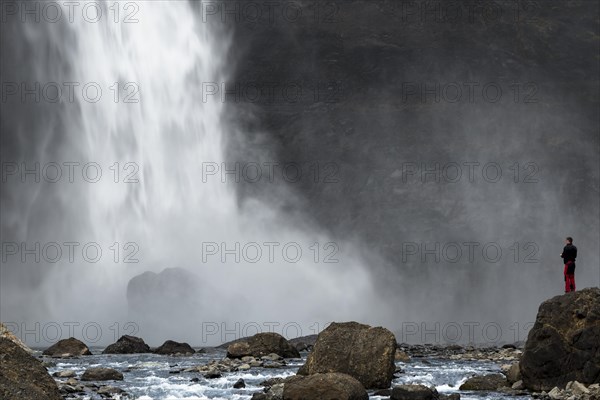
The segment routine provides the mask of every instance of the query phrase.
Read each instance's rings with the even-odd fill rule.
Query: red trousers
[[[565,264],[564,268],[565,286],[565,292],[569,292],[577,290],[576,289],[575,282],[575,278],[574,274],[568,274],[567,272],[568,268],[568,264]]]

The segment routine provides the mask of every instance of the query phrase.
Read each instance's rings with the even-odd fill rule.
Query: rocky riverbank
[[[382,327],[373,327],[355,322],[333,323],[318,335],[289,341],[275,333],[262,333],[228,343],[213,349],[195,349],[188,344],[168,340],[158,348],[152,349],[140,337],[124,336],[95,356],[86,344],[75,338],[64,339],[45,350],[38,359],[30,354],[31,350],[4,330],[0,342],[2,362],[0,369],[0,394],[3,399],[114,398],[135,397],[126,389],[143,391],[128,384],[128,376],[135,375],[137,380],[145,378],[139,372],[159,370],[194,391],[194,385],[210,386],[210,382],[227,382],[229,393],[253,400],[331,399],[346,400],[377,398],[424,400],[459,399],[461,395],[487,398],[485,393],[496,393],[495,398],[533,398],[557,400],[600,399],[600,289],[593,288],[554,297],[541,304],[536,321],[526,342],[494,347],[397,343],[392,332]],[[475,365],[484,365],[454,384],[426,381],[413,372],[431,365],[443,367],[444,363],[471,368]],[[52,378],[46,368],[52,368]],[[451,391],[440,392],[445,387]]]

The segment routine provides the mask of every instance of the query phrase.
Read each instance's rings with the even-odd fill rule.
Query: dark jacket
[[[573,274],[575,269],[575,260],[577,256],[577,247],[571,244],[567,244],[564,248],[561,256],[563,259],[565,264],[569,264],[568,270],[567,273],[569,274]]]

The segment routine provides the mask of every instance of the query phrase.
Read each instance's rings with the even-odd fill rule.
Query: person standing
[[[577,256],[577,247],[573,245],[573,237],[566,237],[565,244],[566,244],[561,255],[564,261],[564,269],[565,289],[565,293],[571,292],[576,290],[574,273],[575,271],[575,260]]]

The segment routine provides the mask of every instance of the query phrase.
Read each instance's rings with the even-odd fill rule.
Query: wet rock
[[[144,341],[144,340],[138,337],[127,335],[123,335],[114,343],[106,347],[102,354],[130,354],[147,353],[151,353],[150,348]]]
[[[410,360],[410,356],[406,353],[398,349],[396,349],[395,356],[395,361],[405,362],[409,362]]]
[[[391,396],[392,390],[390,389],[382,389],[375,391],[373,394],[377,396],[383,396],[387,397]]]
[[[265,333],[259,333],[243,341],[232,343],[227,350],[227,357],[232,358],[241,358],[245,356],[262,357],[274,353],[284,358],[299,358],[300,356],[298,350],[294,347],[282,336],[276,333],[270,332]]]
[[[220,371],[216,370],[212,370],[205,373],[204,376],[207,379],[213,379],[220,378],[222,375]]]
[[[520,369],[519,363],[517,362],[511,365],[506,373],[506,375],[508,383],[512,384],[522,379]]]
[[[68,370],[64,370],[56,372],[52,375],[52,376],[60,378],[68,378],[75,377],[76,375],[75,371],[66,369]]]
[[[534,326],[529,333],[520,364],[520,368],[525,386],[531,390],[549,390],[555,387],[564,387],[570,381],[576,380],[581,383],[590,384],[597,382],[600,375],[600,310],[600,288],[588,288],[576,292],[572,292],[547,300],[540,305]]]
[[[285,380],[284,378],[276,377],[275,378],[271,378],[266,380],[259,383],[260,386],[269,387],[273,386],[277,384],[283,383]]]
[[[98,394],[107,397],[112,397],[113,395],[128,396],[127,392],[124,390],[120,388],[111,386],[101,386],[97,391]]]
[[[289,340],[290,344],[298,348],[299,347],[306,347],[305,350],[310,350],[314,345],[318,336],[317,334],[312,334],[314,335],[309,335],[295,338]]]
[[[187,343],[183,343],[177,342],[170,340],[166,340],[161,346],[154,350],[154,354],[166,354],[170,355],[177,354],[194,354],[195,350]]]
[[[439,396],[439,400],[459,400],[461,399],[460,394],[456,393],[451,393],[453,394],[444,395],[446,394],[440,394]]]
[[[311,375],[317,373],[338,372],[350,375],[359,381],[365,388],[388,388],[391,383],[395,369],[394,359],[396,348],[396,341],[393,333],[382,327],[373,327],[355,322],[333,323],[320,333],[314,347],[313,351],[309,354],[306,362],[298,371],[298,375]]]
[[[518,380],[512,384],[511,388],[515,390],[521,390],[525,389],[525,387],[522,380]]]
[[[438,400],[439,396],[436,390],[423,385],[403,385],[395,386],[392,390],[390,400]]]
[[[123,380],[123,374],[115,369],[109,368],[97,368],[89,368],[82,374],[81,379],[83,381],[94,381],[117,380]]]
[[[44,350],[43,355],[55,357],[68,357],[88,355],[92,354],[88,347],[82,342],[76,338],[70,337],[70,338],[61,340],[55,344]]]
[[[482,376],[475,376],[468,379],[461,385],[459,389],[462,390],[487,391],[494,391],[500,388],[508,386],[508,383],[505,376],[501,374],[489,374]]]
[[[238,389],[247,387],[246,386],[245,381],[241,378],[234,383],[233,388]]]
[[[351,376],[340,373],[317,373],[307,376],[297,376],[287,380],[283,387],[283,400],[368,400],[368,395],[362,384],[357,380]]]
[[[278,361],[282,359],[284,357],[279,356],[279,355],[274,353],[270,353],[270,354],[261,357],[261,360],[266,361]]]
[[[44,400],[61,400],[62,398],[58,387],[55,381],[48,373],[39,360],[35,358],[20,346],[8,338],[0,337],[0,398],[4,400],[23,400],[27,399]]]
[[[11,341],[20,347],[28,353],[31,354],[33,353],[32,349],[31,349],[19,338],[12,333],[4,324],[0,323],[0,338],[4,338],[9,340]]]

